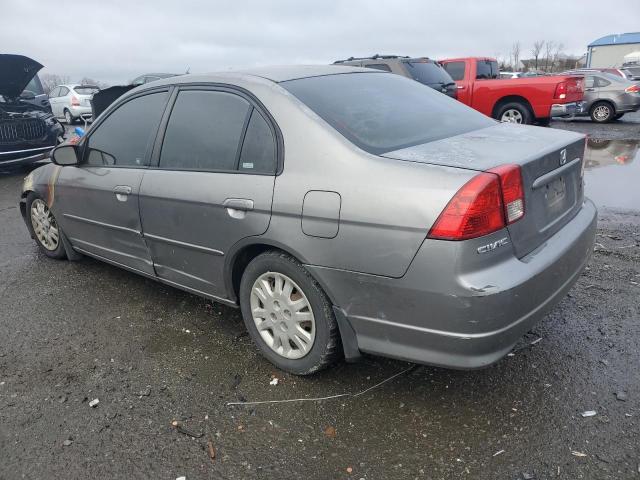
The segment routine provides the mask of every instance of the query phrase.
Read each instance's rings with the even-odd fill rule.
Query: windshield
[[[95,86],[91,86],[86,85],[82,86],[78,86],[74,88],[77,94],[82,95],[91,95],[98,92],[99,88]]]
[[[330,125],[355,145],[370,153],[379,155],[384,153],[457,135],[493,125],[494,121],[457,101],[422,84],[398,75],[383,73],[353,73],[313,77],[282,82],[280,84],[315,112]]]
[[[434,62],[422,61],[410,61],[405,63],[408,71],[414,80],[427,85],[440,84],[446,85],[454,83],[450,75],[438,64]]]
[[[41,83],[39,78],[36,74],[30,81],[25,88],[24,91],[33,93],[35,96],[44,94],[44,91]]]

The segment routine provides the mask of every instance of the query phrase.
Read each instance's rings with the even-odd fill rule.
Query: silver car
[[[640,85],[620,76],[610,73],[585,70],[573,72],[584,74],[584,90],[583,107],[581,116],[589,116],[593,122],[604,123],[619,119],[626,113],[634,112],[640,109]]]
[[[248,331],[263,355],[281,369],[297,374],[311,374],[344,356],[351,361],[363,352],[454,368],[481,368],[497,361],[566,294],[583,270],[593,248],[597,209],[583,194],[584,135],[553,129],[501,124],[418,82],[377,70],[336,66],[262,68],[248,72],[179,76],[139,87],[119,98],[97,120],[79,144],[59,146],[53,153],[53,164],[36,169],[25,179],[20,207],[29,230],[46,256],[73,259],[88,255],[215,301],[240,307]]]
[[[91,103],[90,103],[92,95],[100,90],[97,86],[87,85],[61,85],[54,88],[49,94],[49,100],[53,114],[59,119],[63,119],[70,125],[80,119],[86,120],[90,120],[92,116]]]

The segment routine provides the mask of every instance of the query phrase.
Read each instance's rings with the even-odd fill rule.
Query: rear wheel
[[[520,102],[510,102],[498,107],[495,118],[501,122],[507,123],[530,124],[532,120],[532,114],[527,106]]]
[[[590,112],[590,116],[593,121],[599,123],[605,123],[610,121],[614,118],[615,114],[615,110],[611,104],[607,102],[596,102],[591,108]]]
[[[249,263],[242,276],[240,287],[240,303],[244,321],[251,338],[265,357],[278,368],[297,375],[308,375],[329,366],[339,358],[341,350],[338,326],[332,310],[331,303],[320,286],[299,262],[283,252],[272,251],[261,254]]]
[[[43,253],[51,258],[62,259],[66,256],[61,236],[62,232],[53,214],[44,200],[32,191],[27,198],[27,217],[32,235]]]

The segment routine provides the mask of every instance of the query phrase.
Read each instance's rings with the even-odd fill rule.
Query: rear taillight
[[[71,98],[71,105],[74,106],[79,106],[80,104],[79,99],[77,97],[73,96]]]
[[[518,220],[523,217],[525,212],[523,184],[522,179],[521,170],[518,165],[503,165],[490,170],[489,172],[497,174],[500,180],[506,223],[510,224]]]
[[[561,81],[563,82],[558,83],[555,90],[554,97],[556,99],[564,99],[566,98],[567,90],[567,82],[565,81]]]
[[[635,84],[626,88],[625,91],[627,93],[640,93],[640,86],[639,86]]]
[[[479,237],[499,230],[523,217],[524,213],[524,197],[521,172],[520,167],[516,165],[504,165],[488,171],[478,174],[461,187],[444,209],[429,232],[428,237],[433,239],[450,240],[464,240]]]

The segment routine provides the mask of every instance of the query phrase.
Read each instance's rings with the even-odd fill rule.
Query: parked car
[[[626,113],[640,110],[640,86],[622,77],[608,73],[592,71],[572,71],[567,74],[584,74],[584,110],[576,116],[590,116],[593,122],[604,123],[619,119]]]
[[[499,71],[499,78],[503,79],[507,79],[520,78],[523,76],[523,72]]]
[[[92,119],[91,103],[90,103],[92,96],[100,90],[98,86],[88,85],[71,84],[69,85],[61,85],[53,88],[49,95],[49,100],[53,113],[57,118],[65,120],[67,124],[71,125],[79,119],[88,120]]]
[[[388,55],[372,55],[374,56],[359,58],[351,57],[345,60],[334,61],[334,65],[346,65],[370,68],[393,73],[415,80],[451,97],[457,98],[457,91],[455,83],[448,73],[444,70],[440,64],[426,57],[412,58],[406,56]]]
[[[624,75],[627,79],[632,81],[636,81],[640,80],[640,65],[634,64],[636,65],[628,65],[624,66],[620,69],[624,74]]]
[[[560,76],[545,76],[505,80],[498,78],[498,65],[496,59],[486,58],[458,58],[441,60],[440,62],[455,81],[458,89],[458,100],[487,115],[504,122],[528,124],[537,123],[547,125],[551,117],[570,116],[580,111],[583,93],[581,77],[568,75]]]
[[[39,104],[38,91],[26,90],[27,86],[36,78],[37,72],[44,66],[30,58],[20,55],[0,54],[0,165],[10,165],[30,163],[44,158],[58,142],[64,133],[64,129],[51,113],[47,105]]]
[[[62,145],[53,152],[53,163],[35,170],[25,179],[20,206],[28,228],[43,253],[51,258],[76,258],[82,253],[218,302],[240,307],[249,334],[264,356],[280,368],[296,374],[311,374],[344,356],[354,360],[362,351],[416,362],[458,368],[484,367],[500,359],[564,295],[580,275],[594,246],[597,209],[584,195],[582,172],[585,137],[574,132],[501,124],[420,83],[373,69],[335,66],[267,67],[244,72],[179,76],[144,85],[123,95],[98,118],[78,145]]]

